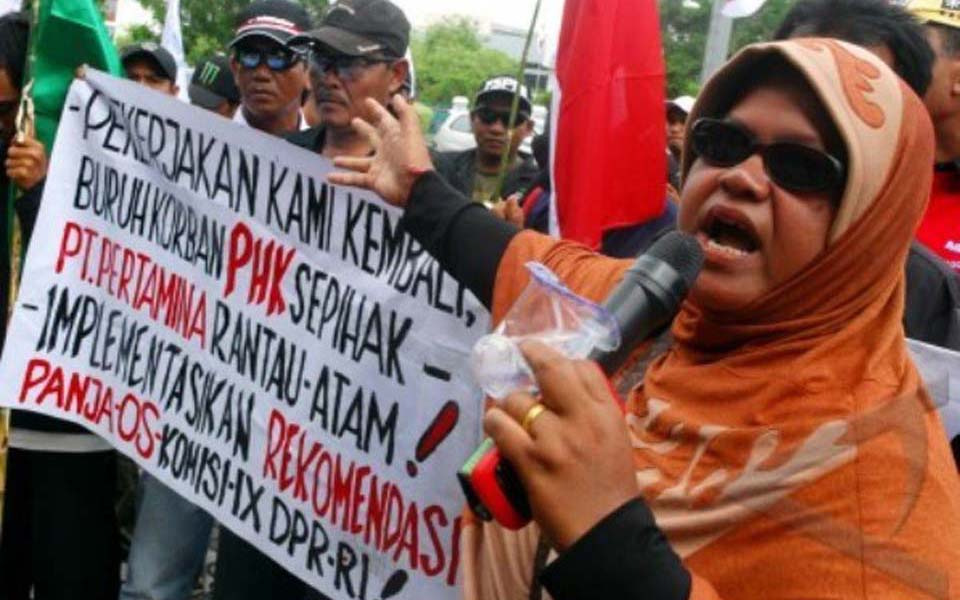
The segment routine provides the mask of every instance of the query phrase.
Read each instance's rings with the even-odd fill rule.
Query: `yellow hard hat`
[[[920,21],[936,23],[956,28],[960,28],[960,0],[908,0],[902,3],[907,10],[917,17]]]

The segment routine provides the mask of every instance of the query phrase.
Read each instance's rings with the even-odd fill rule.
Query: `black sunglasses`
[[[798,193],[817,193],[837,190],[845,182],[845,168],[841,161],[827,153],[798,143],[782,142],[763,144],[758,143],[753,133],[735,122],[710,118],[701,118],[694,123],[691,130],[691,143],[693,151],[709,165],[719,167],[731,167],[739,164],[758,152],[762,158],[765,171],[772,181],[782,188]]]
[[[286,71],[299,62],[303,58],[300,54],[281,47],[269,50],[253,48],[236,48],[235,53],[236,59],[241,66],[246,69],[255,69],[265,63],[270,70],[276,72]]]
[[[509,121],[510,111],[498,111],[494,109],[486,107],[475,108],[472,115],[486,125],[492,125],[499,120],[505,128],[509,128]],[[518,112],[515,121],[516,126],[523,125],[529,119],[529,115],[522,112]]]
[[[358,57],[345,55],[330,55],[314,50],[310,52],[311,62],[311,68],[324,75],[331,70],[342,80],[353,80],[360,76],[363,71],[373,65],[391,63],[395,59]]]

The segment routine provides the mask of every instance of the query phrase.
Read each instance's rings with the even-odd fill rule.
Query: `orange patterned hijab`
[[[707,84],[690,118],[716,114],[742,86],[752,71],[775,56],[802,74],[825,105],[848,150],[847,183],[826,250],[799,274],[740,311],[711,314],[687,302],[673,326],[675,345],[648,370],[644,384],[629,396],[627,418],[640,488],[661,526],[694,575],[693,598],[960,598],[960,486],[939,419],[907,353],[901,323],[904,299],[903,265],[929,189],[933,144],[932,126],[919,99],[878,59],[865,50],[833,40],[807,39],[747,47]],[[556,271],[574,291],[598,300],[604,297],[630,263],[598,257],[579,247],[526,233],[515,238],[501,263],[494,298],[494,313],[502,315],[526,283],[519,267],[528,260],[540,260]],[[473,525],[465,533],[464,555],[467,598],[527,598],[537,534],[533,526],[514,534],[491,525]],[[693,159],[688,150],[683,168],[687,173]]]
[[[639,449],[660,443],[680,427],[696,440],[688,452],[648,453],[645,458],[659,474],[643,481],[645,494],[658,508],[658,518],[690,566],[723,573],[711,579],[722,594],[763,597],[795,594],[810,597],[828,593],[815,582],[827,576],[838,597],[949,597],[958,563],[960,492],[940,424],[906,350],[901,322],[904,305],[904,266],[909,245],[926,204],[933,147],[932,127],[921,103],[871,52],[833,40],[809,39],[788,43],[760,45],[745,50],[708,85],[691,118],[708,113],[757,62],[774,53],[802,73],[829,112],[848,149],[848,180],[826,251],[792,279],[741,310],[713,315],[688,303],[674,324],[675,348],[648,372],[642,395],[635,396],[630,426]],[[757,562],[787,570],[790,585],[772,594],[765,577],[735,584],[729,576],[748,560],[718,553],[727,538],[750,541],[750,553]],[[686,463],[687,485],[677,488],[678,463]],[[938,535],[952,541],[940,547],[929,540]],[[699,507],[697,519],[689,518],[689,507]]]

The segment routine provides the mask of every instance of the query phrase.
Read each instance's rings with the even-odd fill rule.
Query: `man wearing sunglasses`
[[[257,24],[254,30],[263,33],[280,17],[288,19],[298,30],[295,35],[288,34],[294,27],[271,31],[268,37],[284,46],[272,54],[247,52],[250,27],[241,25],[234,43],[234,61],[240,68],[237,79],[244,98],[244,110],[249,106],[244,89],[243,68],[266,72],[262,63],[275,73],[285,73],[287,53],[292,60],[309,61],[309,81],[322,124],[312,128],[289,132],[286,137],[291,143],[314,151],[326,157],[347,156],[361,157],[369,155],[373,149],[364,137],[352,128],[352,118],[368,115],[364,100],[372,98],[383,104],[400,91],[407,74],[407,63],[404,57],[409,40],[410,25],[402,11],[388,0],[340,0],[327,11],[319,27],[313,30],[291,16],[289,9],[274,10],[265,24]],[[221,529],[216,581],[213,600],[259,600],[265,598],[292,600],[325,600],[325,596],[313,590],[249,544],[225,529]],[[274,0],[253,5],[279,7],[289,3]],[[300,102],[302,86],[297,88],[297,110]],[[306,69],[300,61],[292,69]],[[256,43],[270,43],[259,38]]]
[[[531,158],[520,155],[518,151],[522,141],[533,132],[532,106],[525,87],[521,85],[514,78],[501,76],[487,80],[476,96],[471,116],[471,125],[477,145],[475,149],[460,152],[440,153],[435,159],[436,170],[457,190],[476,201],[492,204],[517,192],[524,192],[535,180],[539,171]],[[493,198],[504,147],[508,147],[508,171],[499,198]],[[509,130],[509,115],[515,95],[519,95],[519,108],[514,128]]]
[[[307,83],[307,68],[304,56],[288,47],[287,42],[296,35],[311,28],[310,17],[303,7],[288,0],[260,0],[251,4],[238,15],[235,36],[230,45],[232,52],[230,64],[241,96],[241,107],[233,119],[270,134],[282,136],[306,127],[301,111],[301,104]]]
[[[345,0],[333,5],[324,16],[319,28],[291,40],[289,46],[303,50],[310,58],[310,82],[321,125],[288,138],[293,143],[331,158],[338,156],[365,156],[373,151],[366,139],[350,125],[355,117],[367,116],[366,99],[371,98],[383,104],[402,90],[410,66],[405,58],[409,40],[410,26],[402,10],[387,0]]]

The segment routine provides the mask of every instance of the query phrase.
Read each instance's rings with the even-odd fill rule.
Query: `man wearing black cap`
[[[291,46],[305,49],[310,55],[310,80],[322,125],[288,138],[292,143],[309,148],[329,158],[337,156],[365,156],[372,151],[368,141],[351,127],[352,118],[366,114],[365,100],[372,98],[383,104],[402,89],[408,73],[408,64],[405,55],[409,40],[410,26],[403,12],[388,0],[342,0],[328,10],[319,28],[289,40]]]
[[[146,472],[138,476],[138,469],[130,458],[117,456],[117,489],[121,531],[125,534],[130,529],[130,547],[127,559],[128,574],[120,590],[120,600],[138,600],[142,598],[157,600],[185,600],[192,586],[190,575],[169,578],[169,573],[183,570],[178,561],[175,569],[170,570],[170,560],[181,561],[185,552],[170,552],[169,540],[181,541],[190,530],[169,524],[174,510],[187,511],[193,507]],[[121,52],[121,62],[128,79],[139,84],[175,98],[178,94],[176,61],[166,48],[151,42],[126,47]],[[169,589],[182,589],[180,595],[162,592]],[[135,511],[127,508],[137,498]],[[199,551],[202,555],[206,548],[205,543]],[[178,516],[176,523],[183,522]]]
[[[525,192],[537,177],[538,170],[532,159],[520,156],[518,150],[522,142],[533,130],[531,117],[532,106],[524,86],[519,85],[515,78],[503,76],[487,80],[476,96],[471,116],[471,124],[477,144],[477,148],[461,152],[440,153],[435,160],[436,171],[455,188],[465,195],[479,202],[490,204],[517,192]],[[504,149],[508,145],[508,171],[499,198],[493,198]],[[513,131],[508,129],[510,111],[514,97],[519,94],[519,108]]]
[[[228,58],[221,54],[217,54],[203,60],[196,66],[188,88],[188,94],[191,104],[207,109],[229,119],[233,119],[240,104],[240,94],[235,82]]]
[[[166,94],[176,96],[180,92],[177,83],[177,67],[175,59],[164,47],[151,43],[135,44],[124,49],[121,54],[121,59],[127,78],[140,84]]]
[[[274,135],[284,135],[305,127],[300,109],[304,90],[307,84],[304,56],[288,48],[287,43],[292,37],[309,29],[311,24],[309,16],[303,7],[287,0],[258,0],[244,9],[238,16],[235,36],[230,45],[232,51],[231,66],[241,97],[241,109],[236,113],[235,120]]]
[[[136,467],[129,459],[121,458],[118,466],[121,495],[135,495],[125,489],[128,482],[136,481],[136,508],[127,562],[127,575],[120,589],[119,600],[188,600],[203,563],[213,522],[206,512],[187,501],[148,473],[144,472],[136,480]],[[128,79],[171,96],[177,96],[180,90],[176,84],[177,68],[174,58],[166,49],[151,42],[127,47],[120,56]],[[202,62],[195,72],[193,79],[210,74]],[[232,75],[225,63],[223,69],[232,83]],[[192,99],[195,91],[193,81],[189,90]]]

